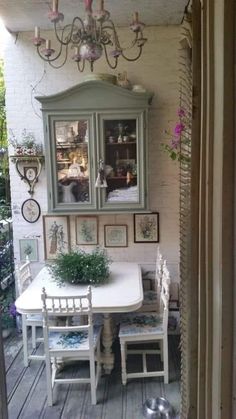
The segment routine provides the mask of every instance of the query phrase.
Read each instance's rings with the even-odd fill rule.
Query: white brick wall
[[[146,28],[145,33],[148,39],[141,59],[135,63],[130,63],[123,60],[115,71],[109,70],[102,60],[95,64],[95,72],[102,72],[117,73],[127,70],[128,76],[132,84],[141,84],[147,89],[154,92],[154,99],[150,110],[149,135],[148,143],[149,153],[149,163],[148,168],[150,201],[151,209],[160,213],[160,247],[169,264],[173,276],[178,278],[179,242],[179,219],[178,215],[179,195],[179,175],[178,164],[172,161],[162,152],[160,144],[164,139],[163,130],[174,125],[178,103],[178,45],[179,27],[156,27]],[[8,129],[13,129],[15,135],[19,136],[24,128],[34,132],[37,141],[43,142],[43,126],[38,102],[33,99],[35,95],[47,95],[63,90],[80,82],[83,76],[77,71],[73,62],[67,63],[62,69],[53,70],[39,59],[31,41],[32,33],[20,33],[17,39],[11,35],[7,36],[5,52],[5,71],[7,118]],[[11,180],[11,189],[13,208],[14,242],[15,258],[19,260],[19,238],[38,238],[39,250],[39,263],[34,263],[36,272],[44,259],[42,221],[42,217],[34,224],[27,223],[21,215],[21,204],[30,197],[27,191],[27,186],[16,173],[15,167],[12,163],[10,168]],[[99,215],[99,232],[100,244],[104,243],[103,225],[109,223],[126,223],[128,227],[128,237],[129,247],[109,250],[111,257],[115,260],[125,260],[151,263],[155,260],[156,244],[135,244],[133,240],[133,215]],[[47,212],[46,176],[44,168],[33,196],[39,202],[43,214]],[[74,241],[74,217],[71,217],[72,244]],[[121,33],[122,38],[128,37],[127,30],[123,29]]]

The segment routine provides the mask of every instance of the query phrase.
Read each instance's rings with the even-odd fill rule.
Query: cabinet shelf
[[[136,145],[136,142],[123,142],[121,143],[115,142],[111,143],[106,143],[106,146],[123,146],[132,145]]]
[[[112,180],[116,181],[119,180],[123,180],[127,179],[127,176],[114,176],[110,177],[107,177],[107,181],[111,181],[109,180],[114,181]],[[132,178],[137,178],[137,177],[136,175],[132,175]]]
[[[87,181],[90,179],[87,177],[66,177],[67,182],[68,181],[83,182]],[[60,182],[63,184],[63,181]]]
[[[81,147],[88,147],[88,143],[86,142],[79,142],[77,143],[73,143],[61,144],[57,144],[56,147],[58,149],[69,149]]]

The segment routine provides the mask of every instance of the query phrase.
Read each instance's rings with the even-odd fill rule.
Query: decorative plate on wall
[[[24,201],[21,208],[21,212],[23,217],[27,222],[32,223],[36,222],[39,218],[41,213],[41,210],[38,202],[32,198],[25,201]]]

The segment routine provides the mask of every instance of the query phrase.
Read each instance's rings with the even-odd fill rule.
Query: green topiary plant
[[[109,267],[111,260],[104,249],[97,248],[91,253],[87,253],[81,250],[77,251],[71,251],[65,254],[59,254],[57,258],[53,264],[49,268],[53,276],[58,283],[62,284],[66,282],[74,284],[98,284],[103,283],[108,280],[110,272]]]

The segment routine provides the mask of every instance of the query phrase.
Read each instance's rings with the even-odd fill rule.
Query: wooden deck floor
[[[162,378],[150,378],[130,380],[124,388],[121,383],[119,343],[114,343],[116,362],[114,370],[110,376],[103,375],[99,382],[97,394],[98,402],[96,406],[91,406],[89,385],[57,385],[54,394],[55,406],[47,407],[46,392],[46,380],[44,363],[39,361],[32,361],[26,369],[23,364],[23,356],[21,336],[14,335],[5,341],[5,358],[7,381],[9,419],[88,419],[142,419],[142,405],[146,399],[150,397],[165,396],[175,408],[179,409],[180,395],[180,356],[178,348],[178,336],[169,336],[169,349],[170,381],[169,385],[164,385]],[[138,356],[133,357],[130,364],[131,369],[137,368],[139,361]],[[69,367],[69,373],[75,374],[75,367]],[[42,350],[39,345],[38,352]],[[86,362],[83,367],[87,369]]]

